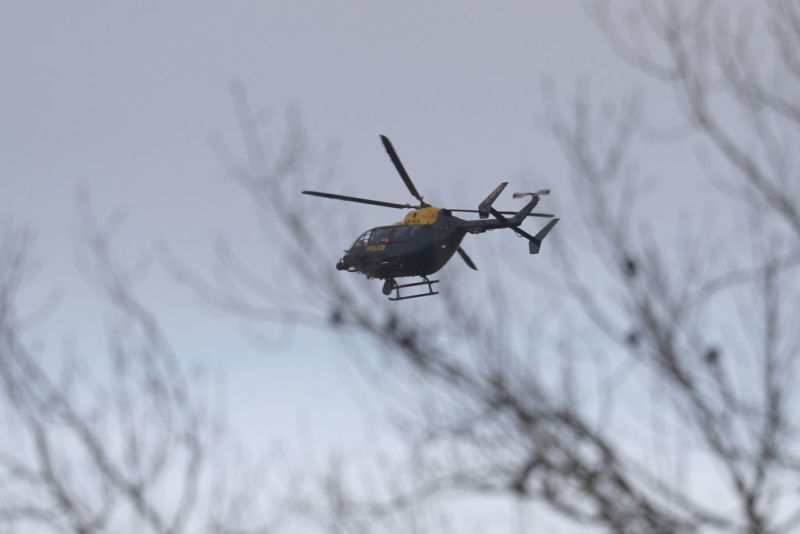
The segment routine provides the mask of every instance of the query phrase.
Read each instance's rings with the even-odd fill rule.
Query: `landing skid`
[[[439,294],[438,291],[434,291],[433,284],[438,284],[440,280],[430,280],[425,276],[423,276],[423,281],[405,284],[399,284],[393,279],[387,279],[382,290],[385,295],[390,295],[393,290],[395,292],[395,296],[390,296],[389,300],[394,301],[403,300]],[[410,295],[401,296],[400,289],[415,287],[419,286],[427,286],[427,292]]]

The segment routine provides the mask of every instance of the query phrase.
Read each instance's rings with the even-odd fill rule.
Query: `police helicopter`
[[[476,234],[507,227],[529,241],[529,254],[538,254],[543,239],[559,221],[552,214],[532,213],[541,196],[549,194],[547,189],[528,193],[514,193],[512,198],[531,198],[519,211],[498,211],[491,206],[509,182],[502,182],[479,205],[477,210],[440,208],[428,204],[416,189],[388,138],[381,135],[381,140],[390,158],[412,196],[419,201],[418,205],[396,203],[308,190],[301,192],[308,195],[399,209],[412,209],[402,221],[392,225],[375,227],[361,234],[336,265],[336,269],[364,274],[369,278],[384,279],[382,293],[394,301],[439,294],[433,288],[440,280],[430,280],[427,276],[440,270],[456,252],[472,270],[477,270],[476,264],[459,245],[467,233]],[[525,218],[530,216],[554,218],[534,236],[519,228]],[[427,292],[401,296],[400,289],[427,286]],[[453,215],[455,213],[478,213],[478,220],[466,220]],[[421,277],[422,281],[399,284],[396,279],[405,277]]]

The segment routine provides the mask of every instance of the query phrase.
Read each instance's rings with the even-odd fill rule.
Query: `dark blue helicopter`
[[[396,294],[389,300],[401,300],[438,294],[432,286],[440,281],[427,279],[429,275],[441,269],[457,251],[470,268],[477,270],[475,264],[459,245],[467,233],[476,234],[507,227],[529,241],[529,252],[536,255],[539,251],[542,241],[560,219],[554,218],[534,236],[519,228],[525,218],[531,216],[553,218],[553,214],[531,213],[542,195],[550,194],[548,189],[530,193],[514,193],[513,198],[532,197],[518,212],[496,210],[491,206],[506,186],[507,182],[500,183],[479,205],[477,210],[438,208],[426,203],[415,187],[388,138],[381,136],[384,147],[411,194],[420,202],[417,206],[314,191],[303,191],[304,194],[386,207],[411,210],[402,221],[388,226],[375,227],[363,233],[337,263],[336,269],[362,273],[368,277],[385,280],[382,291],[385,295]],[[427,292],[401,296],[400,289],[427,285]],[[454,216],[453,212],[478,213],[479,220],[467,220]],[[396,279],[402,277],[421,277],[422,281],[398,285]]]

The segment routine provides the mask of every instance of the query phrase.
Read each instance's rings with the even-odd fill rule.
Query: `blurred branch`
[[[217,514],[226,496],[207,503],[214,473],[212,460],[220,466],[226,459],[212,456],[213,430],[192,383],[185,377],[181,364],[171,350],[155,316],[133,294],[131,273],[113,255],[110,238],[92,214],[87,200],[81,201],[88,252],[83,272],[113,310],[108,368],[97,365],[93,374],[83,373],[72,363],[65,364],[61,382],[52,378],[53,372],[26,345],[17,312],[20,284],[26,273],[30,237],[25,231],[4,233],[0,269],[0,394],[5,399],[4,410],[17,423],[20,434],[0,443],[0,528],[12,530],[37,525],[44,531],[87,533],[112,531],[134,524],[139,532],[178,533],[197,529],[206,514]]]

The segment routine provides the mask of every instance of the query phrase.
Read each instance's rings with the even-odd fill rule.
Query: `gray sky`
[[[388,134],[426,199],[456,207],[473,207],[502,180],[512,180],[510,191],[551,186],[556,197],[565,189],[564,162],[535,123],[542,110],[540,86],[545,76],[568,90],[582,76],[602,95],[614,95],[630,87],[635,75],[611,54],[577,2],[529,1],[488,2],[447,0],[434,2],[299,1],[295,2],[5,2],[0,9],[0,153],[0,219],[35,228],[41,272],[29,292],[31,309],[56,287],[65,291],[64,301],[47,321],[47,344],[56,354],[62,336],[70,331],[87,355],[101,350],[102,315],[74,264],[79,217],[74,198],[77,187],[85,187],[102,217],[121,208],[127,215],[119,237],[127,260],[147,253],[161,239],[189,264],[207,265],[214,235],[225,234],[242,246],[258,240],[247,198],[223,176],[207,139],[216,131],[235,141],[236,126],[229,86],[237,78],[247,86],[253,104],[274,112],[277,125],[286,106],[297,107],[318,148],[334,140],[340,151],[337,179],[326,190],[403,202],[409,197],[380,145],[377,134]],[[359,394],[348,391],[353,372],[321,333],[305,334],[266,352],[247,342],[231,320],[197,309],[196,301],[156,272],[143,286],[143,294],[158,298],[157,307],[177,349],[226,376],[232,415],[246,437],[265,438],[295,433],[298,419],[325,441],[350,443],[358,414]],[[350,240],[367,227],[397,220],[397,214],[366,206],[352,208],[358,215]],[[479,263],[484,253],[478,240],[464,244]],[[333,254],[350,243],[336,244]],[[309,207],[325,200],[308,199]]]
[[[552,79],[559,97],[568,100],[578,81],[587,83],[595,102],[624,95],[645,81],[614,55],[578,1],[512,0],[492,3],[474,0],[340,1],[51,1],[3,1],[0,13],[0,222],[32,227],[37,237],[34,252],[39,274],[27,287],[24,312],[35,311],[57,290],[63,298],[28,335],[57,366],[63,344],[74,342],[87,365],[101,367],[108,346],[103,337],[109,321],[76,262],[80,222],[75,193],[84,187],[101,219],[119,210],[126,214],[115,243],[125,262],[154,256],[155,243],[166,243],[184,263],[210,273],[214,238],[224,234],[256,268],[291,270],[258,231],[250,200],[223,172],[208,139],[218,133],[240,148],[230,86],[236,79],[246,85],[252,104],[271,113],[279,137],[286,108],[297,108],[318,152],[335,143],[339,156],[334,180],[310,188],[399,202],[411,200],[379,142],[378,134],[389,135],[420,191],[435,205],[472,208],[502,180],[512,182],[496,205],[515,208],[510,192],[552,188],[539,209],[561,215],[553,240],[576,234],[580,225],[560,151],[536,121],[543,112],[542,80]],[[177,354],[188,364],[199,362],[225,385],[230,421],[250,449],[257,450],[279,438],[303,460],[312,448],[322,458],[332,445],[350,448],[371,441],[371,424],[381,419],[374,392],[360,380],[344,347],[328,333],[295,329],[287,335],[266,329],[273,342],[255,345],[237,321],[206,308],[155,262],[136,290],[159,317]],[[658,237],[682,229],[677,222],[687,210],[702,218],[691,226],[708,238],[713,215],[724,221],[734,205],[723,201],[695,210],[709,186],[698,182],[699,167],[692,142],[636,148],[643,177],[671,196],[652,195],[643,206]],[[547,250],[533,258],[511,232],[468,236],[463,245],[482,270],[474,274],[456,260],[442,270],[443,283],[460,273],[479,284],[507,277],[490,262],[500,248],[508,258],[547,265]],[[298,184],[297,202],[305,209],[346,209],[348,215],[334,219],[335,233],[343,237],[320,255],[333,272],[336,257],[363,229],[401,219],[400,213],[369,206],[343,205],[298,194],[307,184]],[[676,114],[670,94],[647,85],[648,114],[663,126]],[[377,281],[362,281],[377,305],[387,305]],[[683,254],[685,242],[657,241],[665,253]],[[702,466],[693,466],[691,482],[702,495]],[[633,424],[618,435],[634,440],[645,434]],[[714,246],[730,247],[733,225]],[[423,309],[429,299],[415,299],[404,309]],[[720,320],[720,337],[731,326]],[[646,409],[643,401],[625,409]]]

